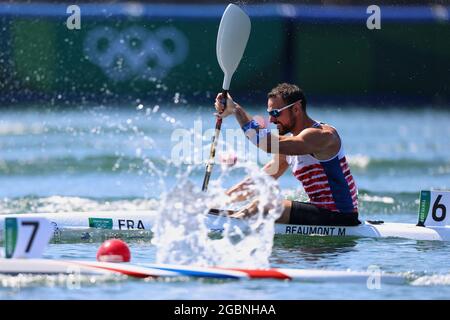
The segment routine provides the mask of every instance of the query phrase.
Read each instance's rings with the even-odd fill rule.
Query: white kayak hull
[[[124,233],[129,232],[131,236],[145,238],[151,236],[151,230],[157,213],[153,211],[106,211],[104,212],[75,212],[53,213],[25,214],[29,217],[45,217],[52,223],[54,230],[53,241],[64,240],[72,241],[97,240],[96,236]],[[337,237],[357,237],[386,238],[391,237],[420,240],[450,241],[450,227],[419,227],[414,224],[400,223],[386,223],[377,224],[364,221],[361,225],[352,227],[332,226],[319,226],[275,224],[275,234],[282,235],[324,236]],[[206,221],[207,226],[211,232],[220,233],[224,230],[224,225],[228,223],[244,229],[248,226],[246,221],[239,219],[231,219],[224,216],[208,214]],[[14,215],[0,215],[0,237],[3,233],[5,217],[24,217],[23,213]],[[104,240],[100,236],[99,240]]]
[[[317,235],[322,236],[345,237],[358,237],[381,238],[387,238],[392,237],[419,240],[450,241],[450,227],[419,227],[414,224],[400,223],[389,223],[385,222],[378,224],[373,224],[366,221],[360,225],[353,227],[331,226],[313,226],[277,224],[275,227],[275,233],[278,234]]]
[[[278,268],[258,269],[232,268],[186,266],[162,264],[146,264],[112,263],[103,262],[36,259],[0,259],[0,275],[49,275],[62,274],[78,276],[83,275],[95,276],[108,275],[125,275],[134,278],[201,278],[239,280],[262,279],[291,280],[310,282],[327,282],[366,283],[375,274],[364,271],[339,271],[327,270]],[[380,273],[380,279],[382,283],[391,284],[403,284],[409,280],[404,276],[392,274]]]

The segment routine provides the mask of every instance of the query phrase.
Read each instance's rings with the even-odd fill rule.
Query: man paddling
[[[282,82],[268,93],[268,112],[270,116],[270,122],[275,124],[279,132],[279,136],[271,134],[269,130],[263,128],[238,104],[228,95],[226,109],[224,105],[221,92],[217,95],[215,105],[220,117],[225,118],[233,113],[247,138],[259,148],[269,153],[274,153],[274,158],[263,168],[266,172],[277,180],[290,166],[294,175],[302,184],[310,199],[309,203],[287,200],[283,200],[283,211],[277,222],[288,224],[351,226],[360,224],[358,217],[358,211],[357,188],[346,159],[343,148],[342,141],[335,128],[327,124],[310,119],[306,111],[307,101],[303,92],[298,86]],[[229,196],[245,189],[248,179],[226,191]],[[243,217],[250,215],[256,211],[256,206],[250,206],[234,215],[236,217]]]

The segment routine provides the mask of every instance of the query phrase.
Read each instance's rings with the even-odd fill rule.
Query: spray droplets
[[[190,182],[190,177],[197,172],[191,168],[178,171],[176,186],[162,196],[161,201],[165,205],[160,207],[155,225],[153,229],[154,237],[152,242],[157,248],[157,262],[192,265],[211,266],[216,265],[234,267],[260,267],[269,266],[268,260],[272,250],[274,229],[274,223],[281,213],[282,203],[282,198],[276,181],[262,172],[256,165],[244,164],[222,171],[220,177],[210,183],[208,193],[202,192],[199,187]],[[237,219],[229,220],[225,216],[224,230],[220,239],[208,237],[210,230],[214,229],[214,220],[207,216],[210,208],[224,208],[229,205],[230,198],[225,195],[225,184],[249,174],[253,179],[247,188],[252,195],[252,201],[255,205],[256,211],[254,216],[245,220]],[[242,202],[237,205],[243,206]],[[175,196],[177,201],[173,201]]]
[[[173,100],[175,104],[178,104],[180,101],[180,95],[177,91],[177,94],[176,92]]]

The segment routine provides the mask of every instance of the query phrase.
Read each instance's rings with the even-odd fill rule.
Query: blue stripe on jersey
[[[354,208],[353,203],[348,184],[344,176],[343,170],[340,165],[340,161],[338,156],[337,156],[331,160],[320,162],[327,176],[332,195],[335,201],[336,207],[340,212],[353,212]]]

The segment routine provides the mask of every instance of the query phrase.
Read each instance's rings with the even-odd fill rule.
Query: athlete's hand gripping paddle
[[[222,96],[226,107],[228,91],[230,86],[231,79],[243,55],[250,34],[251,26],[250,20],[247,14],[237,6],[233,4],[229,4],[223,14],[219,27],[217,38],[216,48],[217,60],[224,74]],[[215,154],[217,143],[221,128],[222,120],[221,116],[216,118],[215,134],[212,139],[209,162],[208,160],[202,188],[202,191],[206,191],[208,186],[210,177],[214,163]]]

